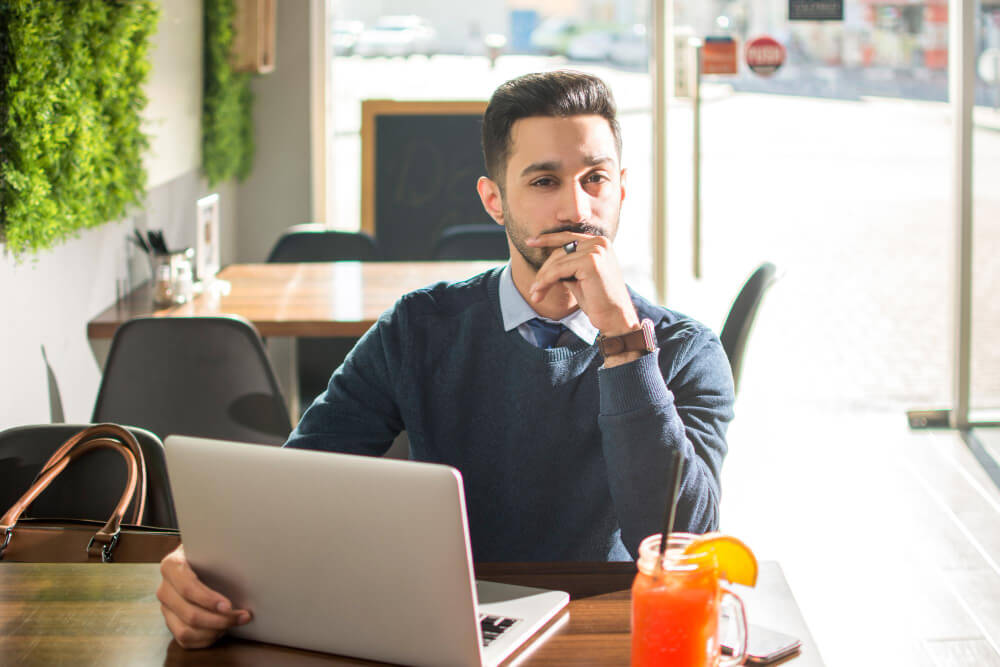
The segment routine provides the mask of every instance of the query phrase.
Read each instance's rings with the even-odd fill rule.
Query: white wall
[[[126,236],[132,228],[131,218],[82,232],[79,237],[17,264],[0,245],[0,428],[29,423],[44,423],[50,420],[48,383],[40,347],[45,348],[60,391],[67,421],[89,421],[99,381],[99,371],[86,339],[86,322],[114,302],[116,281],[126,275]],[[195,200],[209,191],[195,170],[200,160],[200,130],[192,127],[193,112],[200,115],[201,83],[201,2],[197,0],[165,0],[153,58],[146,117],[162,122],[163,133],[154,142],[154,153],[147,164],[152,184],[138,220],[144,226],[163,229],[170,245],[193,246]],[[230,183],[216,188],[222,199],[222,263],[235,261],[236,188]],[[136,284],[148,278],[148,268],[140,257],[132,263],[132,281]]]
[[[242,262],[263,262],[280,233],[290,225],[314,221],[311,208],[311,188],[309,7],[311,3],[296,0],[277,3],[277,29],[276,66],[274,72],[253,79],[254,106],[253,111],[255,151],[254,168],[247,180],[239,185],[237,207],[240,213],[237,259]]]

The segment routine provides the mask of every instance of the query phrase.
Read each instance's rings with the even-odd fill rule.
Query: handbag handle
[[[146,468],[142,449],[134,435],[126,428],[116,424],[106,423],[100,423],[87,428],[77,433],[60,446],[50,457],[37,474],[34,481],[36,482],[50,469],[77,447],[88,440],[99,437],[116,439],[132,453],[138,465],[138,499],[133,508],[131,524],[140,525],[143,519],[147,492],[146,483]]]
[[[137,490],[140,467],[132,451],[115,439],[99,437],[75,444],[69,452],[47,468],[25,493],[0,519],[0,560],[9,543],[13,530],[24,511],[68,465],[93,449],[102,448],[111,448],[120,453],[126,460],[128,468],[128,480],[124,491],[110,518],[91,540],[87,547],[88,560],[95,561],[110,562],[112,551],[118,539],[121,525],[125,513]]]

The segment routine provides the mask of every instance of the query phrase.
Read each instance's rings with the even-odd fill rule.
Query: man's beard
[[[502,205],[504,224],[507,235],[517,250],[529,265],[537,272],[552,253],[562,248],[534,247],[528,246],[524,241],[530,236],[513,217],[505,200]],[[610,238],[608,231],[604,228],[588,223],[578,223],[558,226],[544,230],[542,234],[556,233],[566,231]],[[618,222],[617,218],[620,214],[620,210],[616,215],[615,228]]]

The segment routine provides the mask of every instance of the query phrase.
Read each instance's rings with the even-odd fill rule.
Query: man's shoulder
[[[654,304],[630,289],[632,300],[640,319],[650,319],[654,324],[658,340],[661,347],[671,344],[679,344],[695,340],[702,340],[707,341],[718,338],[715,332],[709,327],[694,318],[680,312],[658,305]]]
[[[459,314],[467,310],[471,306],[488,304],[491,300],[491,293],[495,293],[499,275],[502,270],[502,265],[460,281],[441,281],[407,293],[400,298],[393,309],[397,314],[404,314],[410,318],[418,318],[428,315],[438,315],[445,316]]]

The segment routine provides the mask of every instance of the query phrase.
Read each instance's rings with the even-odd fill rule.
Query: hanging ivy
[[[235,177],[243,181],[251,171],[254,151],[252,118],[251,114],[252,98],[249,73],[235,73],[230,66],[229,55],[234,36],[233,21],[235,11],[234,0],[204,0],[204,78],[202,132],[202,169],[210,185]]]
[[[149,74],[148,49],[160,13],[154,0],[111,2],[107,0],[0,0],[0,233],[14,257],[48,248],[82,230],[122,217],[128,205],[141,202],[147,178],[141,160],[149,142],[141,130],[141,112],[147,100],[142,87]]]

